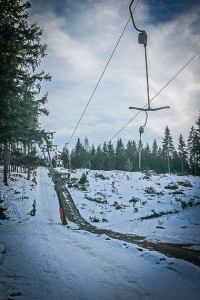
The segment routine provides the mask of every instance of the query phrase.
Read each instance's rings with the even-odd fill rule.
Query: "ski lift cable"
[[[200,52],[200,50],[183,66],[165,85],[158,91],[158,93],[149,101],[152,102],[168,85],[181,73],[187,66]],[[141,109],[120,129],[110,140],[111,141],[127,126],[143,111],[145,111],[146,106],[147,108],[147,103],[143,108],[144,110]]]
[[[200,50],[182,67],[163,87],[162,87],[150,101],[151,103],[168,85],[183,71],[189,64],[200,52]],[[146,104],[143,108],[144,110],[141,110],[141,109],[124,125],[108,142],[108,143],[112,141],[115,137],[129,125],[142,111],[145,111],[145,107],[146,108],[148,104]],[[97,154],[96,154],[92,156],[81,168],[85,167]],[[145,124],[146,126],[146,121]]]
[[[99,85],[106,70],[116,50],[127,27],[131,18],[130,16],[123,30],[111,55],[98,81],[95,87],[87,104],[74,130],[69,140],[68,145],[69,145],[79,125],[89,105]],[[140,0],[138,0],[133,10],[134,12]]]

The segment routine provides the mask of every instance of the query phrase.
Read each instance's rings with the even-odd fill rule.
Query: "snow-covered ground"
[[[27,181],[24,176],[12,175],[8,188],[1,183],[1,198],[5,200],[1,205],[7,207],[6,214],[10,219],[0,221],[0,299],[22,299],[27,300],[44,299],[72,299],[76,300],[83,299],[103,299],[107,300],[114,299],[153,299],[182,299],[199,299],[200,287],[200,268],[187,262],[166,257],[154,251],[149,251],[128,243],[121,241],[109,239],[105,236],[98,236],[83,231],[77,230],[75,225],[71,223],[66,226],[60,225],[58,201],[51,181],[48,176],[46,168],[38,168],[35,180]],[[176,206],[170,203],[170,196],[174,201],[174,197],[168,193],[176,190],[163,190],[164,180],[166,185],[177,180],[174,176],[154,177],[148,180],[139,178],[145,175],[141,173],[135,173],[113,172],[104,172],[103,174],[111,179],[101,181],[99,177],[94,177],[95,172],[90,171],[88,176],[89,184],[88,191],[83,192],[71,187],[71,193],[83,216],[90,221],[94,217],[101,219],[96,225],[106,227],[125,232],[131,232],[135,230],[139,233],[144,232],[149,225],[149,230],[145,234],[157,239],[190,240],[190,232],[197,247],[199,245],[199,206],[193,206],[173,215],[165,215],[156,220],[155,226],[152,218],[142,221],[138,219],[151,214],[154,209],[156,213],[181,209],[179,201],[176,201]],[[194,198],[194,204],[198,202],[199,178],[189,177],[179,177],[179,181],[189,180],[193,187],[181,187],[185,195],[181,194],[175,194],[187,203]],[[146,187],[154,187],[157,192],[165,191],[166,199],[166,205],[159,206],[159,201],[163,202],[165,198],[143,192]],[[105,197],[100,194],[106,194],[107,206],[88,200],[84,196],[100,199]],[[155,229],[156,224],[165,228],[161,232]],[[115,201],[124,208],[117,209],[113,205]],[[105,218],[109,222],[103,222],[101,212],[105,213]],[[140,199],[134,203],[128,201],[136,198]],[[82,170],[72,176],[81,176]],[[177,225],[177,236],[171,236],[175,231]],[[129,186],[133,186],[131,194]],[[110,192],[112,187],[115,192]],[[181,228],[183,222],[185,227]],[[186,238],[182,237],[187,234]]]
[[[139,172],[132,173],[117,171],[95,171],[77,170],[72,175],[72,182],[74,187],[69,189],[73,199],[82,215],[87,221],[98,227],[111,229],[118,232],[130,233],[142,236],[147,236],[152,239],[164,242],[185,243],[197,243],[196,247],[200,249],[200,204],[200,186],[200,178],[192,176],[180,176],[168,174],[164,175],[157,175],[152,172],[143,173]],[[88,184],[82,188],[81,184],[77,189],[77,183],[80,179],[83,173],[87,173]]]

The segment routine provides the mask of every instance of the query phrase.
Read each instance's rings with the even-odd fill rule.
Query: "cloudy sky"
[[[69,149],[73,148],[79,136],[82,142],[87,135],[90,143],[97,145],[110,140],[115,144],[120,136],[125,143],[130,139],[138,142],[139,138],[138,128],[145,123],[145,113],[141,112],[135,117],[138,112],[134,110],[129,110],[129,106],[143,107],[147,102],[145,68],[144,47],[137,42],[138,34],[130,21],[94,94],[94,90],[123,31],[129,19],[129,0],[31,0],[32,5],[30,22],[37,21],[40,27],[44,30],[42,42],[48,44],[47,57],[43,59],[40,68],[52,75],[52,82],[42,83],[42,92],[49,91],[48,102],[46,106],[50,112],[49,116],[41,118],[42,127],[49,131],[56,131],[54,142],[60,149],[70,140]],[[200,49],[200,9],[199,0],[165,0],[141,0],[134,12],[135,23],[139,29],[144,29],[148,36],[148,44],[147,48],[149,73],[150,95],[151,100]],[[200,54],[198,54],[188,65],[151,103],[151,108],[169,105],[170,109],[149,113],[147,124],[142,138],[144,145],[148,142],[151,146],[154,139],[161,145],[165,127],[169,126],[175,145],[177,144],[180,133],[187,139],[191,126],[195,124],[198,117],[200,106]],[[75,132],[74,131],[89,100],[91,100]],[[135,118],[117,135],[116,134],[133,118]],[[137,0],[135,0],[133,5],[134,9]]]

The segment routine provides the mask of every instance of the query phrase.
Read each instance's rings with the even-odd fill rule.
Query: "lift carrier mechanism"
[[[141,111],[144,111],[146,114],[146,120],[144,125],[139,127],[140,138],[139,157],[139,168],[141,168],[141,135],[144,131],[144,128],[146,125],[147,120],[148,116],[147,112],[152,111],[156,111],[169,108],[171,107],[167,106],[155,108],[151,108],[150,105],[150,100],[149,85],[148,72],[147,53],[147,32],[146,34],[145,30],[141,30],[136,27],[135,22],[133,16],[132,9],[132,5],[134,1],[135,0],[132,0],[129,6],[130,13],[133,25],[135,29],[139,32],[138,39],[138,43],[144,45],[145,53],[145,61],[146,75],[147,93],[147,99],[148,101],[146,106],[148,107],[146,108],[132,107],[129,107],[129,109],[133,109]]]

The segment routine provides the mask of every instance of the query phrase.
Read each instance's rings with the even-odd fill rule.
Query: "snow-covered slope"
[[[83,217],[89,222],[98,227],[111,229],[118,232],[131,233],[165,242],[172,242],[195,243],[200,244],[200,204],[200,186],[200,178],[192,176],[179,176],[170,174],[162,175],[158,175],[151,172],[144,173],[138,172],[133,173],[117,171],[95,171],[77,170],[72,175],[72,186],[70,190],[72,197]],[[80,184],[78,189],[77,184],[83,174],[87,172],[88,183],[83,188]]]
[[[86,299],[135,299],[182,299],[199,299],[200,287],[200,269],[192,264],[179,260],[171,259],[153,251],[148,251],[118,240],[108,240],[106,236],[98,236],[82,231],[77,230],[75,225],[61,226],[59,218],[58,201],[46,169],[40,167],[37,172],[36,182],[29,181],[17,175],[13,176],[9,188],[1,185],[2,193],[2,198],[6,199],[7,207],[6,215],[11,218],[7,220],[0,220],[0,300],[13,299],[35,300],[48,299],[58,300],[65,299],[73,300]]]

